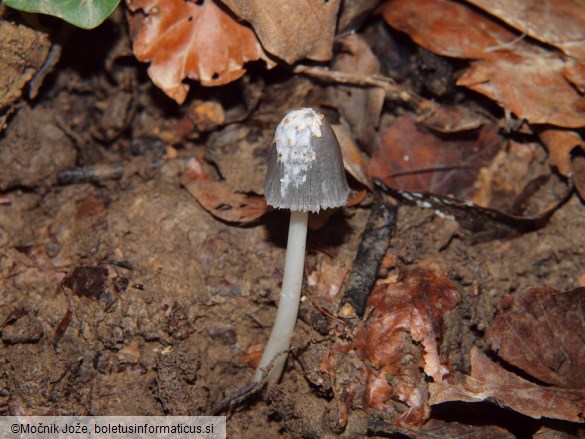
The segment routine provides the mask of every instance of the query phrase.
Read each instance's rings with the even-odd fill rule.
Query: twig
[[[322,68],[303,65],[299,65],[294,68],[294,73],[303,74],[318,79],[329,82],[365,87],[375,87],[383,89],[389,99],[399,100],[411,104],[416,108],[427,101],[426,100],[394,82],[392,78],[379,75],[368,75],[344,72]]]
[[[363,317],[365,311],[367,299],[375,283],[381,262],[388,248],[390,239],[394,232],[397,216],[397,207],[383,201],[379,201],[374,205],[364,231],[354,263],[345,283],[343,295],[340,304],[338,315],[343,318]]]

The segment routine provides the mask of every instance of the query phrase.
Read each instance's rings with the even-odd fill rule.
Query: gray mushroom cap
[[[276,208],[285,208],[294,211],[305,211],[318,212],[323,209],[343,206],[347,202],[350,192],[344,169],[341,150],[336,137],[329,123],[322,114],[310,108],[302,108],[288,112],[277,127],[269,161],[264,187],[267,204]]]

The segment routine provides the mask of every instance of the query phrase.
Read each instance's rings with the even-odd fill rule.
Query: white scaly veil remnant
[[[278,156],[278,161],[282,163],[284,167],[284,175],[280,180],[282,184],[280,189],[282,198],[286,194],[288,187],[291,183],[296,187],[302,184],[306,181],[307,173],[315,161],[316,155],[311,137],[321,137],[321,128],[323,115],[310,108],[301,108],[288,113],[277,127],[274,140]]]

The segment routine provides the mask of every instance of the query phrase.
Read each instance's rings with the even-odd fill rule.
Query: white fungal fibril
[[[284,174],[281,180],[281,194],[284,198],[290,183],[297,187],[306,181],[306,176],[308,171],[315,161],[316,155],[311,140],[312,137],[321,137],[321,128],[323,116],[310,108],[303,108],[289,112],[277,127],[274,140],[278,156],[278,161],[282,163],[284,167]]]

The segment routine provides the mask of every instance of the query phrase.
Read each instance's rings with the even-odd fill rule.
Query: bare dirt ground
[[[193,156],[208,174],[234,191],[261,195],[268,153],[276,124],[289,107],[318,104],[326,86],[281,70],[254,72],[236,83],[220,89],[196,88],[191,92],[203,100],[214,99],[224,107],[229,123],[207,129],[194,129],[186,108],[178,109],[147,80],[144,66],[123,53],[125,29],[116,19],[93,32],[75,31],[64,40],[62,57],[35,100],[24,100],[7,120],[7,128],[0,134],[1,198],[0,213],[0,405],[5,412],[113,415],[209,415],[217,404],[250,381],[261,345],[266,342],[276,310],[284,260],[288,215],[273,211],[246,225],[220,220],[201,206],[185,187],[185,173]],[[453,402],[432,406],[429,421],[420,430],[383,424],[404,414],[409,407],[395,398],[384,407],[370,407],[363,396],[363,365],[340,348],[335,363],[324,366],[324,355],[340,345],[343,331],[336,315],[344,282],[353,262],[375,198],[369,193],[359,204],[337,211],[322,229],[309,233],[304,298],[285,374],[280,384],[250,397],[227,411],[229,437],[435,437],[521,437],[556,432],[554,437],[583,437],[584,429],[576,423],[532,418],[486,402],[471,404]],[[585,285],[585,207],[575,193],[539,230],[474,242],[473,233],[428,209],[399,204],[397,224],[378,277],[389,282],[416,268],[441,273],[460,293],[458,304],[445,314],[438,349],[442,360],[453,371],[469,374],[471,346],[489,350],[484,334],[501,300],[528,287],[549,287],[563,292]],[[545,200],[558,198],[566,184],[555,176],[540,195]],[[349,400],[338,392],[343,377],[357,383]],[[62,172],[91,166],[95,175],[64,178]],[[534,152],[535,173],[547,167],[544,148]]]

